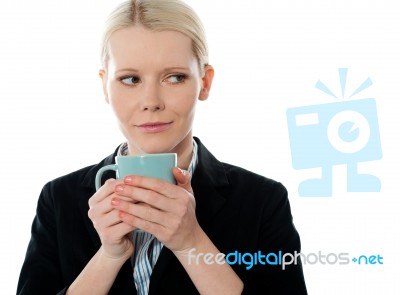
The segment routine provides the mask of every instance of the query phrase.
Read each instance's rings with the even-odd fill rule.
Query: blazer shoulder
[[[283,207],[289,206],[289,199],[288,192],[285,186],[280,182],[271,178],[266,177],[256,173],[234,165],[223,163],[223,164],[230,187],[230,194],[242,200],[242,204],[254,208],[254,206],[261,208],[268,208],[268,214],[272,214],[272,211],[279,210]]]
[[[243,183],[249,185],[271,190],[277,190],[275,189],[286,191],[286,189],[283,184],[278,181],[256,173],[248,170],[244,168],[230,164],[222,162],[225,172],[231,185]]]
[[[67,195],[72,196],[76,194],[86,188],[92,191],[95,191],[94,182],[95,176],[98,170],[102,167],[113,162],[113,155],[110,155],[98,163],[84,167],[64,175],[56,178],[46,183],[43,188],[42,193],[48,193],[54,196],[63,196]]]
[[[44,188],[53,188],[62,186],[75,185],[75,186],[80,184],[84,179],[89,172],[97,165],[92,165],[84,167],[69,173],[58,177],[49,181],[45,184]]]

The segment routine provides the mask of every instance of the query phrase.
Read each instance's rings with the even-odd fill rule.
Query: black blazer
[[[300,252],[300,241],[299,236],[292,222],[291,212],[286,190],[282,184],[234,166],[220,162],[195,138],[198,144],[198,164],[192,179],[192,185],[196,201],[196,213],[199,224],[222,253],[251,253],[274,254]],[[88,200],[95,192],[94,178],[99,168],[105,165],[113,163],[117,151],[96,165],[90,166],[54,180],[45,185],[39,198],[36,215],[33,222],[31,238],[19,278],[17,294],[63,294],[98,250],[101,245],[99,237],[88,217]],[[301,264],[297,263],[282,269],[281,265],[264,265],[258,264],[247,270],[248,265],[236,263],[231,266],[245,284],[243,294],[288,294],[292,295],[307,294]],[[164,246],[152,273],[149,295],[164,294],[199,294],[182,266],[169,249]],[[133,270],[129,259],[121,269],[109,294],[136,294],[133,278]],[[104,179],[116,176],[111,171]],[[250,261],[249,256],[242,261]],[[275,260],[270,255],[270,261]]]

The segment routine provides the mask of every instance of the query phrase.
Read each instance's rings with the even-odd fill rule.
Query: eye
[[[139,77],[135,76],[124,76],[126,77],[121,77],[119,80],[124,84],[130,86],[132,86],[138,84],[140,81]]]
[[[175,74],[168,76],[166,79],[167,82],[173,84],[177,84],[185,82],[186,78],[187,80],[187,75],[185,74]]]

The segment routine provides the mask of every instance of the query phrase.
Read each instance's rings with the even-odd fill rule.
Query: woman
[[[196,102],[208,98],[215,70],[208,63],[208,54],[203,30],[199,19],[188,6],[177,0],[138,0],[124,2],[110,15],[103,39],[101,76],[106,102],[112,107],[127,142],[120,145],[114,153],[97,164],[51,181],[43,188],[32,228],[32,235],[18,285],[17,294],[257,294],[307,294],[301,266],[298,261],[283,268],[277,261],[255,260],[253,255],[245,254],[246,259],[237,258],[246,253],[273,254],[300,252],[300,238],[293,224],[286,189],[279,183],[217,160],[192,133]],[[146,177],[132,176],[116,180],[112,175],[96,193],[93,179],[99,168],[113,162],[116,155],[156,153],[178,153],[178,168],[173,170],[177,185]],[[221,253],[236,255],[236,261],[225,261]],[[145,230],[144,235],[134,234],[136,229]]]

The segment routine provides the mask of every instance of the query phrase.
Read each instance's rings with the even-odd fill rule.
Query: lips
[[[169,129],[172,124],[172,122],[147,122],[145,123],[140,125],[136,125],[137,128],[141,131],[145,133],[156,133],[164,131],[168,129]]]

